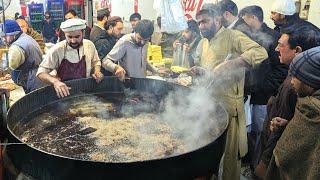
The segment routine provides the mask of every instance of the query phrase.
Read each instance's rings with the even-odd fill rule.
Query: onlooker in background
[[[69,10],[65,12],[64,16],[65,20],[76,18],[78,18],[76,11],[72,9],[69,9]]]
[[[15,20],[19,18],[20,14],[21,13],[17,12],[15,14]]]
[[[134,13],[130,16],[129,20],[131,24],[133,30],[131,31],[134,32],[135,30],[135,28],[137,24],[141,19],[141,15],[138,13]]]
[[[110,19],[110,12],[108,8],[102,8],[104,9],[99,9],[97,12],[97,22],[93,27],[91,30],[90,36],[90,40],[92,41],[102,34],[105,33],[106,29],[105,30],[104,26],[107,21],[109,17]]]
[[[218,3],[219,8],[220,8],[222,20],[221,19],[222,25],[226,28],[231,29],[235,29],[240,31],[250,37],[251,35],[250,27],[248,27],[246,23],[242,20],[244,19],[238,17],[238,8],[236,4],[231,0],[223,0]]]
[[[301,19],[296,11],[295,0],[275,0],[272,6],[271,13],[271,18],[276,26],[274,29],[279,32],[286,31],[286,29],[289,29],[298,28],[302,26],[306,26],[307,27],[311,30],[316,30],[319,34],[320,32],[320,31],[318,27],[307,21]]]
[[[44,40],[45,43],[50,43],[48,42],[55,43],[56,43],[57,38],[56,35],[56,26],[54,22],[51,18],[51,16],[49,12],[45,12],[45,19],[43,20],[42,27],[42,33]]]
[[[160,16],[158,17],[157,18],[154,32],[151,38],[151,43],[154,45],[159,45],[161,40],[162,33],[161,32],[161,18]]]
[[[64,16],[65,18],[65,20],[76,18],[80,18],[77,15],[76,11],[72,9],[71,9],[67,11],[66,11]],[[90,38],[91,28],[87,26],[86,27],[84,31],[85,33],[84,39],[88,39],[89,40]],[[59,40],[59,42],[65,40],[66,38],[64,33],[60,28],[58,32],[59,36],[58,34]]]
[[[27,34],[23,33],[21,29],[15,20],[5,20],[5,27],[6,25],[5,34],[2,30],[1,37],[5,39],[7,43],[10,47],[8,52],[9,56],[9,66],[12,71],[12,78],[15,83],[23,87],[24,91],[27,93],[38,88],[42,86],[42,83],[37,79],[36,74],[39,65],[42,60],[42,55],[41,50],[37,42]],[[2,29],[3,29],[3,24],[1,25]]]
[[[135,28],[135,32],[130,34],[125,35],[120,39],[117,42],[113,48],[109,53],[103,60],[102,66],[109,71],[115,74],[120,80],[124,80],[125,76],[139,78],[146,78],[146,70],[152,71],[150,72],[155,73],[158,71],[152,67],[147,60],[147,54],[148,42],[153,34],[154,28],[153,23],[149,20],[142,20],[137,23]],[[120,65],[115,64],[114,62],[119,62]]]
[[[264,124],[264,128],[262,136],[262,140],[263,144],[261,159],[256,169],[256,173],[260,178],[264,178],[267,169],[270,162],[274,148],[276,145],[278,140],[281,136],[286,126],[283,124],[276,131],[270,132],[270,122],[279,117],[286,120],[290,121],[294,115],[297,98],[297,95],[291,84],[292,77],[289,73],[285,80],[279,88],[277,95],[271,97],[268,102],[267,109],[267,115]],[[304,26],[292,29],[287,29],[287,32],[283,33],[278,41],[278,45],[276,49],[280,54],[279,58],[281,63],[285,64],[290,65],[293,59],[300,53],[311,48],[315,47],[320,45],[320,36],[317,35],[317,32],[311,30]]]
[[[185,55],[181,56],[187,58],[182,60],[185,61],[185,59],[188,64],[188,67],[192,67],[195,66],[195,63],[200,63],[195,61],[196,58],[196,61],[199,61],[198,57],[196,57],[196,49],[201,39],[200,31],[197,22],[194,20],[190,20],[186,23],[188,24],[188,28],[182,32],[182,37],[177,40],[176,40],[173,45],[175,53],[176,52],[181,51],[179,52],[184,52],[183,49],[185,49]]]
[[[122,36],[121,32],[123,28],[123,22],[121,18],[117,16],[112,16],[114,17],[109,18],[107,22],[105,24],[103,28],[107,30],[102,31],[100,35],[99,35],[94,39],[92,39],[92,41],[95,45],[96,48],[98,52],[99,57],[101,60],[105,58],[107,54],[111,51],[114,46],[119,38]],[[104,68],[100,71],[106,76],[109,76],[113,74],[108,71],[107,72]]]
[[[273,152],[273,161],[272,159],[274,169],[270,169],[269,173],[265,179],[320,179],[320,166],[319,162],[320,160],[319,151],[320,142],[318,137],[320,130],[320,51],[320,47],[315,47],[296,56],[290,66],[290,73],[292,77],[291,83],[294,90],[299,97],[296,104],[294,116],[284,131]],[[273,122],[284,122],[274,124],[270,127],[272,131],[280,128],[281,124],[286,124],[289,119],[286,119],[277,117]]]
[[[93,43],[89,40],[84,39],[84,30],[86,27],[86,21],[78,18],[72,18],[74,19],[69,19],[61,23],[60,29],[65,32],[66,36],[66,40],[60,42],[54,45],[49,51],[45,58],[40,65],[37,73],[37,77],[46,83],[53,85],[58,97],[64,97],[70,94],[70,89],[63,81],[88,77],[92,76],[98,83],[103,79],[103,75],[100,70],[101,66],[101,62],[98,56],[98,54]],[[57,75],[56,77],[49,74],[53,70],[57,70]]]
[[[24,19],[22,19],[18,18],[16,21],[24,33],[25,33],[33,38],[39,45],[42,51],[43,53],[44,51],[45,45],[42,35],[33,29],[28,22]]]
[[[282,84],[286,77],[288,72],[288,66],[284,64],[281,64],[277,53],[275,49],[278,43],[278,39],[280,38],[280,34],[266,25],[263,21],[264,17],[262,8],[258,6],[248,6],[241,10],[241,17],[250,28],[252,33],[251,38],[266,49],[268,53],[268,59],[264,60],[263,62],[252,69],[246,72],[248,85],[247,83],[246,91],[251,95],[250,105],[252,103],[251,112],[252,121],[251,128],[251,132],[249,132],[248,139],[249,154],[251,161],[250,165],[253,170],[259,162],[261,153],[261,142],[260,140],[264,122],[267,111],[266,106],[268,101],[271,96],[276,94],[279,87]]]
[[[160,47],[161,45],[162,56],[166,58],[172,58],[173,56],[173,50],[172,46],[175,40],[178,39],[179,35],[179,33],[177,33],[171,34],[166,32],[162,32],[161,34],[161,38],[159,44]],[[161,30],[161,17],[158,17],[157,19],[157,23]]]
[[[223,0],[219,2],[218,5],[220,9],[222,18],[222,25],[226,28],[232,29],[235,25],[236,26],[239,20],[238,15],[238,8],[236,4],[233,1],[229,0]]]
[[[210,72],[211,71],[217,75],[224,77],[223,72],[227,73],[239,71],[246,68],[250,69],[260,63],[268,57],[266,50],[261,46],[239,31],[223,28],[221,20],[221,14],[218,7],[215,6],[210,8],[201,10],[195,15],[202,35],[206,41],[202,41],[201,47],[202,49],[200,63],[201,68],[197,67],[193,67],[191,70],[197,73],[198,69],[205,69]],[[225,95],[228,113],[230,114],[228,130],[225,147],[224,158],[222,159],[223,169],[222,179],[240,179],[241,158],[245,156],[247,152],[247,140],[246,123],[244,118],[243,105],[243,87],[234,87],[224,90],[230,92]],[[236,88],[238,92],[231,91]]]

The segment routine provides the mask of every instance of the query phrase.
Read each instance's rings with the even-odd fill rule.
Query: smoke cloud
[[[227,123],[227,117],[226,113],[219,102],[215,99],[205,86],[197,86],[188,92],[182,91],[176,91],[169,94],[166,98],[164,102],[164,110],[161,114],[162,119],[163,119],[169,124],[176,129],[177,136],[179,136],[186,144],[188,148],[193,150],[203,146],[209,143],[214,141],[225,130]]]

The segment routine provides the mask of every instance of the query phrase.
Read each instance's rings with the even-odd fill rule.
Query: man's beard
[[[204,30],[201,30],[201,34],[203,37],[208,39],[209,40],[213,38],[216,32],[216,27],[217,26],[213,25],[208,29]]]
[[[81,43],[68,43],[69,46],[74,49],[78,49],[83,45],[83,41],[79,42]]]
[[[281,26],[283,24],[277,21],[273,21],[275,26]]]
[[[227,20],[223,17],[221,19],[221,23],[224,27],[228,27],[229,25]]]
[[[120,39],[121,35],[122,34],[117,35],[116,33],[112,31],[111,37],[112,36],[116,39]]]
[[[143,43],[140,41],[141,42],[134,41],[134,42],[137,46],[142,47],[146,44],[144,43]]]
[[[281,26],[285,24],[284,19],[279,19],[281,20],[276,21],[272,19],[272,21],[273,21],[275,26]]]
[[[142,47],[146,44],[144,43],[138,42],[140,43],[136,43],[137,46]]]

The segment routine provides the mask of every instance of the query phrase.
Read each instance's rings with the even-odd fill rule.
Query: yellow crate
[[[162,57],[161,46],[153,45],[149,45],[148,48],[148,60],[156,63],[161,63],[162,61]]]

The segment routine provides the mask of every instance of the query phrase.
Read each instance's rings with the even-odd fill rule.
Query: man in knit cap
[[[53,85],[58,96],[58,97],[62,97],[70,95],[69,90],[70,89],[63,81],[88,77],[92,76],[98,83],[103,79],[103,75],[100,70],[101,64],[97,51],[93,43],[89,40],[84,39],[85,34],[84,30],[86,27],[86,23],[83,19],[73,18],[73,19],[69,19],[62,23],[60,27],[64,32],[66,36],[66,40],[61,41],[51,48],[43,62],[40,65],[39,69],[37,73],[38,78],[44,82]],[[55,77],[49,74],[53,70],[57,70],[57,76]]]
[[[314,29],[320,33],[320,31],[318,27],[307,21],[300,19],[299,14],[297,13],[295,4],[295,0],[275,0],[272,6],[270,19],[274,21],[275,27],[276,25],[275,30],[279,32],[285,31],[287,29],[297,27],[305,26],[309,28],[310,29]]]
[[[290,73],[292,76],[291,82],[295,90],[299,97],[297,103],[294,116],[286,128],[278,142],[273,153],[273,164],[267,174],[267,179],[320,179],[320,155],[319,157],[320,149],[320,142],[318,136],[320,129],[320,51],[320,47],[315,47],[296,56],[290,66]],[[270,127],[274,129],[279,128],[276,124]],[[279,118],[282,122],[287,120]]]
[[[37,88],[41,87],[41,83],[35,76],[39,65],[42,59],[42,55],[41,50],[37,42],[31,37],[23,32],[18,24],[15,20],[5,20],[4,24],[1,25],[2,33],[1,31],[1,36],[10,47],[8,52],[9,54],[9,67],[12,72],[12,78],[15,83],[23,87],[24,91],[27,93]]]

